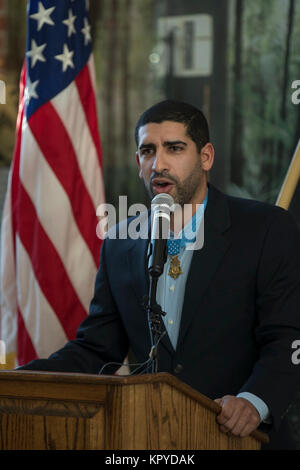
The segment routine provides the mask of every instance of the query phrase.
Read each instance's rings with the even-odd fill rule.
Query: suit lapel
[[[128,258],[129,270],[132,281],[132,286],[135,293],[138,301],[141,306],[144,300],[145,295],[148,295],[149,287],[149,277],[147,267],[147,256],[148,240],[139,239],[134,241],[129,249],[127,254]]]
[[[209,285],[224,255],[230,246],[230,242],[225,238],[223,234],[230,225],[230,220],[228,206],[225,196],[210,185],[208,202],[204,218],[204,244],[203,248],[194,252],[186,285],[178,342],[178,347],[183,340],[194,316],[199,310],[201,299]]]

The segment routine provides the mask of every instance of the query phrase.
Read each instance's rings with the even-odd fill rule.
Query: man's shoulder
[[[249,225],[255,224],[256,228],[259,229],[265,230],[274,225],[291,226],[298,228],[294,218],[289,211],[273,204],[246,197],[242,197],[222,192],[210,185],[211,190],[210,193],[212,197],[212,202],[214,207],[213,214],[217,213],[216,209],[228,212],[226,217],[230,220],[230,225],[249,227]]]
[[[254,199],[239,197],[231,195],[225,195],[228,205],[231,218],[233,222],[239,220],[240,223],[247,222],[256,223],[267,229],[273,226],[279,225],[286,228],[290,227],[297,231],[298,227],[292,214],[287,210],[277,205],[261,201]]]
[[[262,201],[255,199],[241,197],[235,196],[229,194],[225,194],[229,207],[232,211],[243,212],[243,213],[247,212],[255,214],[272,215],[280,214],[286,212],[286,210],[278,206]]]
[[[215,204],[219,204],[221,201],[226,202],[230,212],[235,212],[243,214],[248,213],[254,214],[261,215],[259,214],[267,215],[271,215],[282,214],[288,211],[276,205],[253,198],[243,196],[239,194],[233,194],[228,190],[224,192],[220,190],[213,185],[209,183],[209,197],[211,196]]]

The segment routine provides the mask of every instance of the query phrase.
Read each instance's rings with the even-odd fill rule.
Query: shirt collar
[[[182,240],[190,243],[195,241],[196,235],[200,227],[203,215],[207,205],[208,199],[208,194],[209,190],[207,189],[205,198],[196,211],[193,216],[175,238],[174,233],[170,231],[170,238],[173,239],[182,239]]]

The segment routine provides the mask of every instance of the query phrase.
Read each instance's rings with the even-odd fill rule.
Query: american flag
[[[99,257],[101,243],[96,234],[97,217],[96,210],[99,204],[104,201],[101,148],[96,111],[94,67],[91,46],[91,34],[88,16],[88,2],[84,0],[30,0],[28,4],[26,57],[20,80],[20,95],[15,152],[10,172],[2,222],[1,251],[1,322],[0,339],[5,342],[8,364],[14,366],[23,364],[33,359],[46,357],[75,336],[79,323],[86,317],[92,295]]]

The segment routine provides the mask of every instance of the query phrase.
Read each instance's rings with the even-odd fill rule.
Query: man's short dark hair
[[[209,142],[209,130],[207,121],[203,113],[197,108],[187,103],[173,100],[165,100],[154,105],[145,111],[140,117],[136,125],[135,136],[137,146],[139,142],[139,128],[149,123],[161,123],[165,121],[170,121],[182,123],[186,126],[187,135],[196,143],[198,153],[204,145]]]

